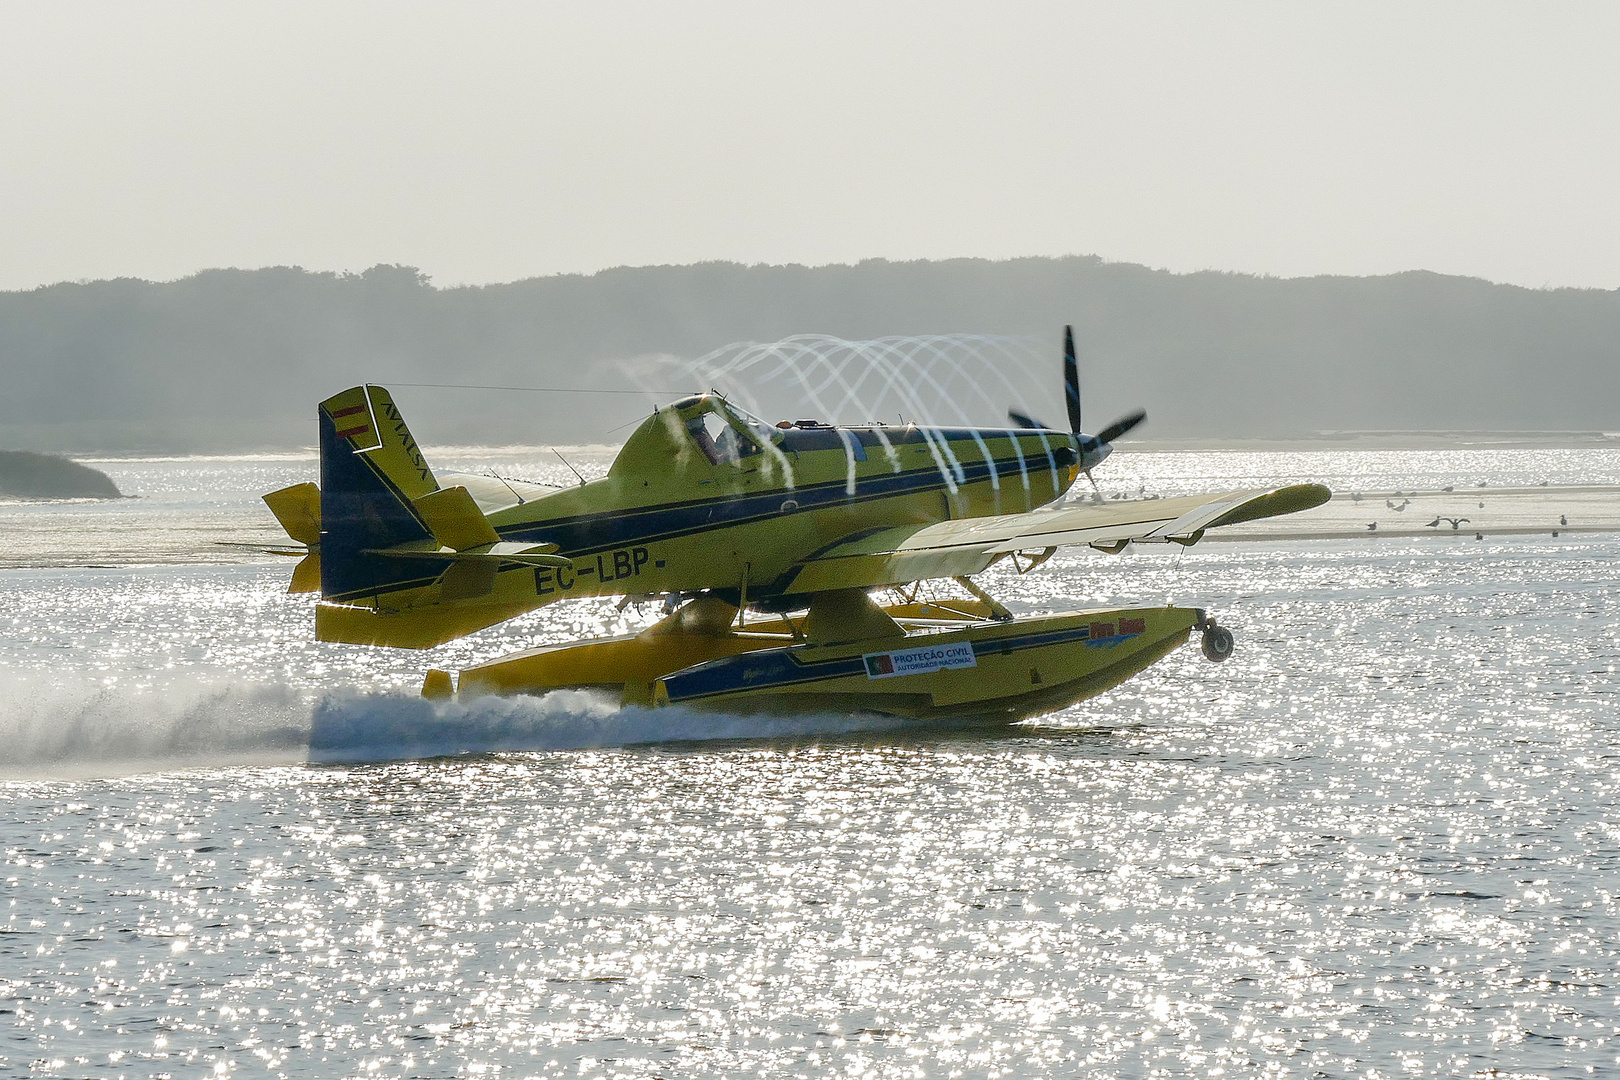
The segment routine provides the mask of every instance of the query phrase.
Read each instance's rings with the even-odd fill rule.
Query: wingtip
[[[1321,483],[1305,483],[1285,486],[1255,495],[1208,524],[1205,528],[1212,528],[1290,514],[1312,509],[1325,503],[1331,498],[1331,490]]]

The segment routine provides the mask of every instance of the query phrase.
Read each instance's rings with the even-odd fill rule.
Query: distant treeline
[[[1620,428],[1620,291],[1527,289],[1418,271],[1377,278],[1277,279],[1227,273],[1176,274],[1086,257],[858,264],[815,268],[721,263],[620,269],[479,287],[437,288],[412,267],[380,266],[356,275],[294,269],[210,270],[167,284],[130,279],[62,284],[0,295],[0,446],[39,450],[210,451],[310,445],[316,401],[355,382],[616,387],[626,360],[658,354],[692,358],[728,343],[818,332],[852,338],[955,332],[1044,336],[1053,342],[1052,400],[1020,403],[1042,415],[1061,416],[1055,359],[1063,323],[1073,322],[1086,357],[1088,414],[1101,420],[1138,403],[1151,413],[1144,437],[1264,438],[1351,429],[1597,430]],[[561,443],[615,441],[609,430],[646,412],[641,399],[608,395],[496,394],[426,389],[396,392],[422,441]]]

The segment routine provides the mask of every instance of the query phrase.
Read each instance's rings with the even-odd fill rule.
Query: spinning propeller
[[[1145,410],[1137,409],[1119,418],[1095,435],[1083,433],[1078,368],[1074,345],[1072,326],[1065,326],[1064,367],[1065,401],[1070,430],[1079,455],[1079,466],[1095,490],[1097,486],[1090,471],[1112,452],[1112,443],[1146,419]],[[1008,417],[1015,427],[1047,431],[1059,430],[1015,410],[1009,410]]]

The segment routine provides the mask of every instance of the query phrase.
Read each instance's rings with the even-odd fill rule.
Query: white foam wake
[[[882,718],[826,714],[788,717],[723,715],[670,708],[623,707],[598,695],[579,691],[556,691],[540,697],[483,697],[468,701],[435,702],[395,694],[324,698],[314,709],[308,756],[315,761],[378,760],[506,751],[562,750],[661,742],[775,738],[893,729],[898,722]]]
[[[276,685],[222,685],[180,682],[153,689],[116,686],[45,687],[12,680],[0,694],[0,777],[112,775],[200,765],[396,760],[478,753],[562,750],[675,741],[784,738],[894,729],[899,723],[879,718],[827,714],[795,717],[731,716],[678,709],[623,708],[597,695],[564,690],[540,697],[481,698],[470,701],[433,702],[401,693],[343,693],[315,695]]]
[[[204,762],[217,763],[303,760],[307,746],[311,703],[307,698],[281,686],[180,683],[154,688],[85,685],[43,686],[25,679],[5,679],[0,695],[0,775],[90,775],[145,771],[172,763]]]

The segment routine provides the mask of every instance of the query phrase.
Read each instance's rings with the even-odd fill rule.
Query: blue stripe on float
[[[794,654],[807,646],[788,646],[709,661],[666,677],[663,681],[671,703],[730,693],[777,689],[865,673],[862,655],[806,662]],[[1090,624],[970,642],[977,657],[1028,650],[1066,642],[1082,642],[1093,648],[1112,646],[1139,635],[1120,635],[1090,640]],[[896,651],[927,643],[922,639],[911,639],[911,644],[898,644],[892,649],[874,649],[873,652]]]

